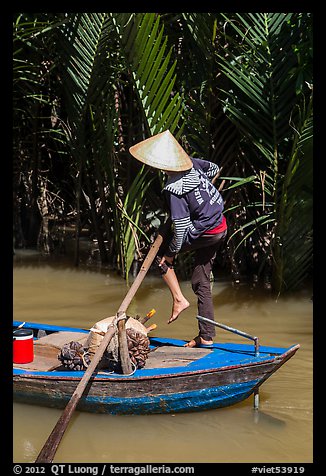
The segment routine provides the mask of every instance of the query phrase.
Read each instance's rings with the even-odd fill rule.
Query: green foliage
[[[311,271],[312,261],[312,19],[309,13],[57,13],[25,14],[17,13],[14,18],[14,70],[15,186],[16,220],[22,215],[20,203],[28,203],[36,218],[44,183],[51,185],[53,194],[62,200],[65,217],[73,217],[75,225],[76,251],[75,262],[78,263],[78,246],[81,229],[86,224],[97,241],[102,262],[116,266],[126,279],[135,260],[139,260],[154,231],[145,216],[161,213],[163,206],[160,194],[163,178],[131,158],[128,149],[132,144],[169,128],[189,154],[218,163],[224,170],[216,185],[222,189],[229,229],[229,259],[232,269],[253,270],[263,275],[272,266],[273,288],[279,292],[297,287]],[[58,217],[58,210],[52,205],[52,213]],[[28,215],[25,219],[30,224],[33,217]],[[22,183],[26,191],[21,195]]]
[[[154,14],[138,14],[79,13],[71,16],[58,32],[58,63],[66,99],[67,121],[63,125],[76,165],[76,200],[80,203],[83,184],[83,174],[87,176],[86,184],[95,181],[95,191],[90,191],[88,185],[83,193],[87,196],[88,207],[93,216],[93,222],[98,221],[96,227],[102,261],[107,260],[104,236],[113,238],[113,246],[117,253],[117,262],[126,278],[139,247],[139,235],[144,235],[139,225],[145,193],[150,183],[141,167],[135,172],[135,164],[124,158],[125,138],[121,124],[125,112],[124,107],[126,84],[132,84],[131,96],[138,99],[138,113],[142,114],[147,134],[151,135],[166,129],[175,130],[182,112],[181,96],[173,93],[175,63],[170,66],[171,49],[166,50],[167,38],[163,38],[164,27],[160,25],[160,18]],[[96,194],[102,202],[101,218],[95,210]],[[121,152],[119,159],[115,159],[114,148]],[[115,49],[107,49],[110,44],[115,44]],[[100,233],[100,227],[104,227],[104,235]],[[105,181],[109,192],[105,191]]]
[[[153,13],[131,15],[127,14],[111,14],[119,35],[121,45],[129,68],[132,74],[133,84],[139,99],[143,118],[145,122],[148,133],[154,135],[168,129],[174,134],[183,110],[182,98],[179,93],[175,92],[174,85],[176,77],[175,73],[176,61],[170,66],[172,47],[168,48],[168,38],[163,36],[164,28],[160,20],[160,16]]]
[[[309,219],[304,223],[296,222],[301,229],[302,242],[288,238],[287,234],[293,218],[294,206],[302,198],[301,180],[293,180],[307,168],[312,170],[311,155],[304,152],[303,144],[311,140],[312,134],[312,119],[311,82],[302,85],[302,64],[299,69],[296,47],[309,23],[309,17],[305,22],[296,14],[273,13],[224,15],[225,23],[224,33],[226,46],[218,54],[218,63],[222,71],[229,80],[228,87],[223,89],[223,101],[225,112],[241,131],[243,142],[250,146],[250,163],[256,171],[256,185],[261,183],[261,196],[264,201],[268,200],[272,207],[265,207],[263,201],[257,204],[261,208],[254,219],[244,225],[251,230],[242,238],[241,243],[246,240],[257,230],[261,230],[262,224],[266,226],[269,250],[274,264],[273,276],[275,289],[280,292],[283,287],[289,288],[298,283],[305,277],[311,263],[312,250],[310,237],[313,223]],[[311,189],[306,189],[306,197],[301,204],[311,213]],[[295,261],[290,257],[294,254],[298,256],[298,263],[304,261],[305,265],[297,272]],[[295,272],[296,279],[289,280],[286,276],[293,276]],[[304,236],[309,236],[308,245]],[[307,100],[310,106],[304,106]],[[263,176],[264,180],[258,180]]]

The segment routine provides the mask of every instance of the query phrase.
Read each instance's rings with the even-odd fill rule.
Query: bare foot
[[[179,316],[182,311],[189,307],[190,303],[185,299],[181,299],[183,300],[175,300],[173,303],[172,315],[168,321],[168,325],[169,324],[175,321]]]
[[[213,341],[207,341],[202,338],[199,336],[196,337],[184,345],[184,347],[188,347],[190,348],[204,346],[211,346],[213,343]]]

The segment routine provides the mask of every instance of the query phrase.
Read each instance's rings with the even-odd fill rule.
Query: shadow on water
[[[46,266],[53,269],[60,270],[71,270],[90,271],[96,273],[106,273],[110,271],[115,274],[118,275],[111,267],[102,265],[99,263],[87,259],[83,259],[78,266],[75,265],[71,256],[63,254],[57,255],[45,255],[36,250],[31,249],[27,250],[16,250],[13,258],[14,268],[20,268],[25,267],[40,268]]]
[[[279,428],[283,428],[286,424],[285,420],[281,420],[280,418],[277,418],[260,410],[252,410],[253,414],[253,422],[256,424],[262,423],[274,426]]]
[[[233,303],[235,310],[237,307],[241,307],[246,303],[248,304],[253,303],[263,303],[267,300],[271,300],[277,302],[280,298],[276,292],[264,289],[263,285],[258,285],[254,287],[250,283],[246,283],[236,286],[224,281],[220,284],[229,284],[222,288],[218,295],[213,295],[213,300],[214,304],[221,305],[231,303]],[[310,282],[302,286],[301,290],[293,292],[289,292],[285,295],[280,296],[282,300],[297,299],[299,296],[312,302],[312,285]],[[218,283],[214,283],[214,286],[218,285]]]

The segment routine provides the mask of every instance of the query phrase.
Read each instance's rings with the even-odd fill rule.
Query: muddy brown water
[[[312,372],[313,367],[312,318],[312,290],[308,288],[280,298],[243,286],[236,291],[229,281],[214,282],[213,293],[216,320],[259,337],[261,345],[286,347],[298,343],[302,346],[292,359],[276,372],[260,389],[260,406],[258,412],[253,410],[253,397],[230,407],[193,413],[138,416],[90,414],[76,411],[57,451],[54,462],[167,463],[244,463],[248,462],[267,463],[313,463],[313,407]],[[115,313],[128,290],[125,281],[111,271],[83,266],[77,269],[61,261],[50,262],[33,253],[21,252],[14,256],[14,319],[58,325],[89,328],[97,321]],[[173,324],[167,325],[171,304],[170,294],[160,277],[147,275],[128,309],[130,315],[144,315],[154,307],[157,313],[150,320],[158,325],[151,335],[189,340],[197,334],[196,301],[189,282],[181,282],[181,286],[191,305]],[[33,462],[44,444],[62,412],[57,409],[14,403],[13,420],[13,462]],[[218,328],[215,342],[249,342],[238,336]]]

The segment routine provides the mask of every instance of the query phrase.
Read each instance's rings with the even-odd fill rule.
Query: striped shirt
[[[199,159],[192,158],[193,166],[189,171],[174,174],[169,176],[166,184],[163,190],[166,194],[174,227],[174,235],[169,245],[166,255],[173,256],[180,251],[183,244],[190,244],[197,238],[207,231],[214,229],[222,222],[224,205],[222,197],[210,180],[215,176],[219,170],[218,166],[211,162]]]

